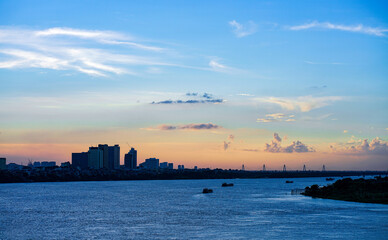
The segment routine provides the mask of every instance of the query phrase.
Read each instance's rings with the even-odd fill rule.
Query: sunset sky
[[[27,164],[28,160],[65,162],[71,160],[71,152],[87,151],[89,146],[100,144],[121,144],[121,162],[130,145],[138,150],[138,164],[150,156],[187,167],[240,168],[243,163],[248,170],[261,169],[264,163],[269,170],[282,169],[283,163],[291,170],[302,170],[304,163],[307,168],[320,170],[325,163],[327,170],[388,170],[388,3],[383,1],[126,1],[0,1],[0,157],[6,157],[8,162]]]

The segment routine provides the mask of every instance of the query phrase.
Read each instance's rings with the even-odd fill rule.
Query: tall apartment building
[[[5,170],[7,168],[6,163],[6,158],[0,158],[0,170]]]
[[[120,149],[119,145],[116,144],[116,145],[108,147],[109,151],[109,162],[108,164],[110,169],[118,169],[120,166]]]
[[[125,153],[124,165],[125,163],[125,168],[130,169],[136,169],[137,167],[137,152],[134,148],[130,148],[132,149],[126,154]]]
[[[119,145],[109,146],[106,144],[100,144],[99,143],[98,148],[103,151],[103,168],[110,169],[115,169],[119,168],[120,164],[120,149]]]
[[[97,147],[89,147],[88,156],[88,167],[94,169],[98,169],[103,168],[103,151]]]

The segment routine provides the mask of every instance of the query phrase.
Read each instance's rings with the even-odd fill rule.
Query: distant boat
[[[333,181],[335,179],[333,178],[326,178],[326,181]]]
[[[232,183],[224,183],[223,182],[222,187],[231,187],[235,185]]]
[[[213,190],[212,189],[204,188],[202,193],[205,193],[203,194],[208,193],[213,193]]]
[[[286,183],[293,183],[293,181],[291,181],[287,180]]]

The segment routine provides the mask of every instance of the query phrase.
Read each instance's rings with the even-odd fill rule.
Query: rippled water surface
[[[305,178],[301,179],[293,179],[294,184],[286,184],[284,179],[257,179],[138,181],[42,183],[0,184],[0,239],[388,239],[388,206],[379,204],[370,204],[308,198],[300,195],[290,195],[291,189],[300,188],[314,184],[327,184],[324,178]],[[204,187],[213,189],[214,193],[205,195],[201,193]],[[236,186],[225,188],[221,187],[222,182],[233,182]]]

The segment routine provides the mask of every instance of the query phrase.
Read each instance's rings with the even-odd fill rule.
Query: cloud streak
[[[315,21],[308,23],[289,27],[289,30],[297,31],[311,29],[315,28],[320,29],[324,29],[337,30],[342,31],[359,33],[377,36],[381,37],[385,36],[385,32],[388,32],[388,29],[386,29],[371,27],[365,26],[361,24],[355,25],[349,25],[335,24],[328,22],[322,22]]]
[[[232,73],[234,69],[219,63],[214,60],[210,61],[208,66],[197,67],[179,63],[179,64],[173,62],[177,60],[169,49],[153,45],[143,44],[141,40],[120,32],[64,28],[59,27],[40,30],[36,30],[15,28],[6,28],[2,27],[0,31],[0,68],[12,69],[36,68],[67,71],[72,71],[98,77],[106,77],[112,75],[127,74],[136,75],[148,71],[143,69],[157,69],[154,67],[167,67],[182,68],[203,71],[209,71],[227,73]]]
[[[303,112],[308,112],[314,109],[322,108],[323,107],[329,105],[334,102],[338,101],[343,100],[343,97],[337,96],[314,97],[312,96],[301,96],[303,97],[291,98],[278,98],[274,97],[262,98],[257,98],[258,101],[270,103],[279,105],[282,108],[288,110],[297,110]]]
[[[150,130],[160,130],[164,131],[179,130],[210,130],[221,129],[222,127],[218,125],[211,123],[198,123],[200,124],[195,124],[177,125],[165,125],[167,124],[160,125],[155,128],[150,128]]]
[[[234,33],[236,37],[240,38],[245,37],[249,35],[254,34],[257,30],[257,25],[252,21],[247,22],[249,23],[243,24],[236,22],[238,21],[233,20],[229,22],[229,24],[232,28],[232,32]]]
[[[93,76],[101,76],[105,77],[109,74],[136,74],[127,67],[131,66],[176,66],[153,57],[145,57],[138,55],[113,53],[112,48],[106,45],[127,45],[134,50],[143,51],[151,51],[160,54],[164,49],[152,46],[149,46],[134,42],[132,38],[120,33],[105,31],[96,31],[65,28],[53,28],[35,31],[26,29],[0,28],[0,43],[3,45],[0,49],[0,55],[4,59],[0,63],[0,68],[16,69],[19,68],[40,68],[56,70],[71,70]],[[119,52],[127,53],[129,49],[123,49]],[[87,46],[89,45],[93,45],[93,48]]]
[[[153,102],[150,104],[199,104],[210,103],[217,104],[222,103],[225,101],[222,99],[209,99],[207,100],[166,100],[157,102]]]
[[[204,104],[208,103],[213,104],[219,104],[224,102],[224,100],[219,98],[214,98],[212,94],[206,93],[202,94],[194,93],[190,93],[190,92],[185,94],[186,97],[194,98],[198,98],[197,99],[179,100],[171,100],[155,101],[151,102],[151,104],[197,104]]]
[[[281,122],[285,121],[286,122],[291,122],[295,121],[294,117],[296,116],[292,115],[286,115],[282,113],[276,113],[272,114],[267,114],[266,113],[265,118],[259,118],[255,121],[263,123],[276,122]]]

